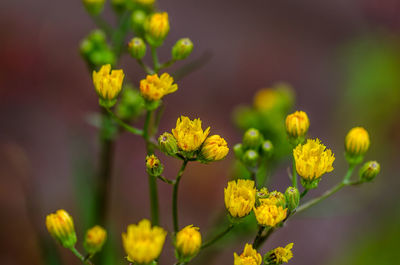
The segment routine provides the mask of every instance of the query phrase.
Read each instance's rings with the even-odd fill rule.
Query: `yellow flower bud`
[[[178,88],[177,84],[173,84],[174,80],[168,73],[163,73],[160,77],[156,74],[152,75],[147,75],[146,79],[140,80],[140,90],[142,95],[145,99],[150,101],[154,101],[162,99],[166,95],[175,92]]]
[[[142,264],[146,264],[158,258],[161,253],[165,240],[167,233],[163,228],[155,226],[151,227],[150,220],[144,219],[137,224],[138,225],[133,224],[129,225],[127,229],[127,233],[122,233],[123,246],[127,255],[127,259],[131,262]]]
[[[93,81],[96,91],[100,98],[99,101],[100,105],[107,107],[113,106],[116,102],[116,98],[120,92],[122,88],[123,78],[124,80],[124,75],[123,70],[111,70],[111,65],[107,64],[102,66],[99,72],[93,71]]]
[[[202,123],[200,119],[190,120],[188,117],[182,116],[176,120],[176,128],[172,129],[172,133],[176,140],[177,140],[178,146],[181,150],[186,152],[190,152],[198,150],[208,136],[210,129],[210,127],[203,131],[202,127]]]
[[[300,144],[293,150],[293,154],[295,161],[296,166],[296,170],[302,179],[303,186],[308,189],[312,188],[316,188],[321,176],[324,174],[333,170],[333,166],[332,165],[335,159],[334,155],[330,149],[326,149],[326,147],[321,143],[319,139],[311,140],[313,139],[308,139],[305,145]]]
[[[47,229],[53,238],[55,239],[66,248],[72,248],[76,243],[77,239],[72,218],[65,210],[61,209],[46,216],[46,225]]]
[[[198,252],[201,246],[202,242],[201,233],[200,235],[199,228],[197,227],[193,227],[193,225],[190,225],[185,227],[177,233],[176,238],[176,248],[181,258],[187,260],[185,259],[190,259],[194,257]]]
[[[274,227],[280,223],[286,218],[287,214],[287,208],[285,209],[281,206],[276,206],[275,202],[273,200],[267,199],[260,199],[260,201],[261,205],[253,208],[258,224],[265,226],[272,227]]]
[[[159,159],[153,154],[146,157],[146,171],[152,176],[153,176],[157,177],[161,175],[164,169],[164,167],[161,163]]]
[[[205,140],[200,153],[202,159],[206,161],[206,162],[211,161],[217,161],[222,159],[225,158],[229,151],[229,148],[227,147],[227,143],[223,138],[218,135],[212,135]]]
[[[141,59],[145,56],[146,52],[146,45],[142,39],[138,37],[134,37],[136,38],[132,38],[130,42],[128,44],[128,49],[132,57],[136,59]]]
[[[168,18],[168,14],[165,12],[161,13],[155,13],[151,15],[148,19],[145,24],[146,38],[150,45],[155,46],[155,47],[160,46],[167,35],[169,31],[170,27]]]
[[[284,247],[279,247],[272,250],[268,252],[265,256],[265,258],[266,264],[270,264],[273,265],[277,264],[288,263],[289,261],[293,256],[293,254],[291,250],[293,246],[293,243],[291,243],[289,244],[283,248]]]
[[[262,258],[260,254],[254,249],[253,248],[251,244],[246,244],[243,253],[239,255],[235,253],[234,254],[234,265],[261,265],[262,262]]]
[[[370,141],[368,132],[363,128],[361,127],[356,127],[351,129],[348,133],[345,138],[345,142],[346,156],[350,163],[359,163],[363,160],[363,156],[367,151],[369,149]]]
[[[254,186],[254,181],[250,180],[239,179],[236,181],[232,181],[228,182],[228,186],[224,190],[224,195],[225,205],[227,209],[232,217],[244,217],[250,213],[255,203],[256,193],[256,189]]]
[[[287,116],[286,119],[285,126],[286,124],[286,130],[289,136],[293,138],[304,138],[308,131],[309,127],[310,124],[309,119],[306,113],[302,111],[297,111]]]
[[[105,229],[100,226],[96,225],[87,231],[86,234],[84,243],[84,247],[86,251],[90,254],[93,254],[100,251],[102,248],[105,242],[107,237],[107,233]]]

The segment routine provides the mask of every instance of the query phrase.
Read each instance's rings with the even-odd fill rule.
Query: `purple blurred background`
[[[238,104],[251,104],[255,91],[278,81],[285,81],[294,86],[296,95],[296,108],[308,111],[312,123],[310,132],[313,137],[319,137],[335,152],[337,159],[337,174],[330,180],[321,183],[321,188],[310,195],[319,194],[337,180],[345,170],[342,143],[348,129],[366,120],[359,111],[352,112],[351,97],[347,95],[349,71],[346,67],[348,47],[364,40],[388,43],[399,56],[400,2],[395,0],[283,1],[254,0],[250,1],[195,1],[159,0],[159,7],[170,14],[171,31],[164,46],[160,50],[160,58],[165,61],[169,58],[169,49],[178,38],[190,36],[195,46],[194,52],[188,59],[196,58],[208,50],[214,55],[207,65],[179,82],[179,91],[168,96],[166,112],[160,127],[161,132],[173,129],[177,117],[182,114],[192,118],[199,117],[213,132],[224,136],[231,147],[240,140],[241,134],[232,124],[231,113]],[[0,108],[0,170],[2,177],[0,188],[0,263],[5,265],[22,264],[43,264],[33,228],[41,226],[41,233],[45,233],[44,220],[46,214],[60,208],[66,209],[74,216],[79,229],[78,204],[73,190],[76,164],[90,168],[97,165],[98,142],[97,130],[86,122],[86,116],[98,110],[97,98],[86,66],[78,52],[79,42],[95,27],[79,1],[9,1],[0,2],[0,97],[2,101]],[[383,166],[382,181],[360,188],[344,190],[325,203],[333,212],[321,207],[296,218],[285,228],[273,235],[264,250],[291,242],[295,243],[293,264],[327,264],[336,256],[340,256],[348,240],[375,226],[375,220],[388,213],[390,209],[380,207],[393,199],[390,194],[399,184],[394,166],[399,157],[400,136],[398,119],[382,115],[367,128],[371,132],[372,144],[367,159],[379,159]],[[147,181],[144,165],[144,145],[141,139],[125,134],[117,141],[112,188],[111,217],[116,220],[116,233],[124,232],[126,225],[149,217],[147,198]],[[180,187],[180,225],[195,224],[206,232],[213,217],[223,206],[223,189],[231,172],[229,168],[234,159],[232,151],[226,160],[208,165],[190,164]],[[170,212],[171,188],[160,182],[159,186],[164,227],[171,228],[171,222],[166,217]],[[122,59],[122,67],[131,80],[140,80],[145,74],[128,55]],[[212,264],[233,264],[233,251],[239,252],[250,237],[225,250]],[[28,183],[27,189],[36,194],[33,211],[34,221],[29,222],[23,185]],[[271,186],[282,190],[289,184],[283,166]],[[167,173],[171,177],[179,168],[178,162],[164,157]],[[69,264],[80,263],[61,247],[60,251]],[[169,257],[172,250],[169,243],[162,254]],[[399,87],[392,87],[394,97],[398,99]],[[390,110],[398,118],[399,104]],[[109,7],[105,17],[113,18]]]

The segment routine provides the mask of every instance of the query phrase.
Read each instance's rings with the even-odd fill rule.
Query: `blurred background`
[[[321,204],[292,219],[287,226],[275,233],[263,248],[263,252],[294,241],[294,258],[290,264],[354,264],[395,264],[399,258],[400,218],[399,184],[400,112],[400,0],[279,1],[259,0],[248,1],[174,0],[159,0],[158,7],[170,14],[171,31],[159,53],[162,61],[169,59],[171,46],[181,37],[191,37],[195,47],[188,61],[208,53],[212,55],[203,67],[179,81],[179,91],[167,97],[165,114],[159,132],[170,131],[180,114],[202,119],[204,126],[211,126],[212,133],[223,135],[230,147],[241,140],[242,132],[234,121],[233,114],[238,105],[251,106],[255,92],[282,81],[292,85],[295,99],[294,108],[306,111],[311,119],[310,136],[320,138],[336,155],[335,170],[324,177],[318,190],[311,191],[309,197],[317,196],[340,180],[346,169],[343,143],[344,137],[351,127],[363,126],[370,132],[371,146],[365,160],[378,160],[383,170],[374,183],[344,189]],[[45,264],[45,260],[63,260],[63,264],[80,264],[71,253],[55,244],[44,228],[45,215],[63,207],[74,217],[79,238],[83,237],[86,227],[84,205],[91,201],[83,196],[85,187],[89,187],[98,165],[99,141],[98,130],[87,122],[88,117],[100,109],[88,70],[78,51],[79,43],[95,26],[79,1],[53,1],[3,0],[0,4],[0,120],[0,170],[1,174],[0,197],[0,263],[5,265],[24,264]],[[111,264],[126,264],[119,236],[129,224],[150,217],[144,159],[145,149],[142,139],[125,133],[116,142],[108,217],[112,222],[111,228],[116,235],[115,248],[121,252]],[[224,161],[207,165],[191,163],[182,180],[179,194],[180,224],[199,226],[205,238],[217,213],[224,209],[223,190],[232,174],[233,152]],[[240,253],[245,243],[253,239],[253,233],[234,243],[225,244],[205,262],[199,255],[192,264],[233,264],[233,251]],[[171,187],[159,182],[163,227],[171,229],[170,211]],[[126,54],[119,65],[136,86],[145,72]],[[290,183],[286,172],[288,161],[278,166],[269,187],[283,192]],[[179,168],[178,161],[159,156],[166,165],[166,175],[173,177]],[[160,264],[172,264],[173,251],[169,240],[163,252]],[[104,16],[113,21],[112,10],[107,6]],[[185,63],[178,62],[176,68]]]

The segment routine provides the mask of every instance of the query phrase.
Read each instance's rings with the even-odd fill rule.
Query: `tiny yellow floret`
[[[98,225],[96,225],[87,231],[85,238],[84,245],[85,250],[89,253],[92,254],[96,253],[96,252],[100,251],[105,242],[107,237],[107,233],[105,229]]]
[[[127,229],[127,233],[122,233],[123,246],[127,255],[127,259],[131,262],[142,264],[146,264],[158,258],[161,253],[165,240],[167,233],[163,228],[155,226],[151,227],[150,220],[144,219],[137,224],[138,225],[133,224],[129,225]]]
[[[123,70],[111,70],[111,65],[107,64],[102,66],[99,72],[93,71],[93,82],[97,93],[101,99],[106,100],[113,100],[117,97],[121,90],[124,77]]]
[[[274,257],[275,255],[275,260],[276,264],[287,263],[293,256],[293,254],[291,250],[293,246],[293,243],[291,243],[284,247],[285,248],[281,247],[275,248],[273,251]]]
[[[202,240],[202,238],[198,227],[193,227],[193,225],[190,225],[185,227],[177,233],[176,238],[176,248],[179,253],[182,257],[192,257],[197,254],[201,246]]]
[[[321,144],[319,139],[311,140],[313,139],[308,139],[306,144],[301,145],[300,143],[293,151],[297,172],[303,179],[310,180],[314,180],[320,178],[324,174],[333,170],[333,166],[332,165],[335,159],[334,155],[330,149],[326,149],[325,145]]]
[[[225,158],[229,151],[229,148],[227,147],[227,143],[223,138],[218,135],[213,135],[209,137],[208,136],[204,143],[201,150],[201,156],[207,161],[217,161],[222,159]]]
[[[350,130],[346,136],[345,141],[345,148],[347,153],[352,156],[357,156],[361,155],[361,156],[365,154],[369,148],[370,142],[369,134],[368,133],[364,128],[360,127],[355,127]]]
[[[177,84],[173,84],[174,80],[168,73],[163,73],[160,77],[156,74],[152,75],[147,75],[146,79],[140,80],[140,90],[143,97],[148,100],[152,101],[159,100],[168,94],[175,92],[178,88]]]
[[[146,33],[150,39],[149,40],[153,45],[158,46],[158,43],[164,39],[167,35],[170,29],[169,21],[168,17],[168,13],[164,12],[160,13],[155,13],[150,16],[145,25]]]
[[[231,216],[236,217],[243,217],[249,214],[253,208],[255,203],[256,193],[256,189],[254,186],[254,181],[250,180],[238,179],[236,182],[235,180],[228,182],[228,187],[224,189],[224,195],[225,205]]]
[[[176,120],[176,128],[172,129],[172,133],[177,142],[180,149],[187,152],[197,151],[203,143],[207,137],[210,131],[210,127],[203,131],[202,127],[202,123],[200,119],[190,120],[188,117],[182,116]]]
[[[251,244],[246,244],[243,253],[239,255],[235,253],[234,254],[234,265],[260,265],[262,262],[262,258],[260,254],[254,249],[253,248]]]
[[[55,239],[66,248],[72,248],[76,243],[77,239],[72,218],[65,210],[61,209],[46,216],[46,226],[48,231],[54,239]]]
[[[296,138],[300,137],[304,137],[307,133],[310,125],[309,119],[306,113],[302,111],[296,111],[286,117],[285,126],[286,124],[286,130],[289,136]]]
[[[281,206],[276,206],[275,202],[274,200],[266,199],[260,199],[261,205],[253,208],[256,218],[259,224],[264,226],[273,227],[280,223],[286,218],[287,214],[287,208],[285,209]]]

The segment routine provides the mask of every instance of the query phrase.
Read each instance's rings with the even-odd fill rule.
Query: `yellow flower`
[[[274,260],[276,264],[280,264],[284,262],[287,263],[293,256],[293,254],[291,250],[293,246],[293,243],[291,243],[284,247],[285,248],[281,247],[275,248],[273,251],[275,258]]]
[[[114,103],[109,105],[115,104],[115,100],[122,88],[123,78],[124,80],[124,75],[123,70],[111,70],[111,65],[107,64],[102,66],[99,72],[93,71],[93,81],[95,89],[101,100],[106,101],[110,101]]]
[[[262,89],[257,92],[254,97],[254,102],[253,104],[256,109],[266,111],[272,109],[277,103],[279,98],[279,94],[275,89],[271,89],[265,88],[267,89]]]
[[[153,154],[146,157],[146,167],[150,169],[152,169],[160,164],[160,160]]]
[[[202,124],[201,119],[194,119],[192,122],[188,117],[182,116],[177,119],[176,128],[172,129],[172,133],[176,140],[177,140],[178,146],[181,150],[188,152],[196,151],[202,145],[209,133],[211,127],[208,127],[204,132],[201,126]]]
[[[74,228],[74,224],[72,218],[65,210],[61,209],[46,216],[46,226],[48,231],[52,237],[62,244],[65,248],[69,248],[73,247],[76,243],[77,239],[76,234]]]
[[[285,209],[284,210],[282,206],[276,206],[276,205],[273,200],[267,199],[260,199],[261,205],[253,208],[256,218],[259,224],[265,226],[274,227],[285,219],[287,215],[287,208]]]
[[[286,124],[286,130],[289,136],[296,138],[300,137],[304,137],[307,134],[308,130],[310,124],[309,119],[306,113],[302,111],[297,111],[287,116],[286,119],[285,126]]]
[[[150,220],[144,219],[138,223],[138,225],[133,224],[129,225],[127,229],[127,233],[122,234],[123,245],[125,250],[127,254],[127,258],[129,261],[141,264],[146,264],[158,258],[162,250],[165,240],[167,232],[163,228],[155,226],[151,227]]]
[[[107,237],[107,233],[105,229],[100,226],[96,225],[87,231],[85,238],[84,245],[85,250],[89,253],[92,254],[96,253],[96,252],[100,251],[105,242]]]
[[[151,75],[147,75],[146,79],[140,80],[140,90],[143,97],[148,100],[153,101],[158,100],[162,98],[166,95],[175,92],[178,88],[177,84],[173,84],[174,80],[168,73],[163,73],[159,78],[157,74]]]
[[[253,249],[252,245],[248,244],[246,244],[243,252],[240,256],[235,253],[234,254],[234,265],[260,265],[262,262],[262,258],[260,254],[254,249]]]
[[[321,143],[319,139],[311,140],[313,139],[308,139],[305,145],[299,144],[293,151],[296,167],[297,173],[304,179],[310,181],[320,178],[324,174],[333,170],[333,166],[332,165],[335,159],[334,155],[330,149],[326,149],[326,147]]]
[[[168,18],[168,14],[165,12],[161,12],[163,13],[156,13],[152,14],[146,22],[145,27],[148,42],[153,46],[159,46],[167,35],[169,31],[170,27]]]
[[[206,139],[202,147],[201,152],[201,156],[207,161],[217,161],[222,159],[225,158],[229,151],[229,148],[227,147],[227,143],[223,138],[218,135],[212,135]]]
[[[256,191],[254,185],[254,181],[250,180],[238,179],[237,182],[235,180],[228,182],[228,187],[224,189],[224,193],[225,205],[231,216],[236,217],[244,217],[250,213],[255,203]]]
[[[177,233],[176,238],[176,247],[180,255],[184,257],[193,257],[199,250],[201,246],[202,240],[200,232],[198,227],[193,227],[193,225],[189,225],[184,228]]]
[[[351,156],[360,156],[364,155],[367,151],[369,147],[370,143],[369,135],[367,131],[363,128],[361,127],[356,127],[351,129],[347,135],[346,134],[345,143],[346,153],[350,155]]]

